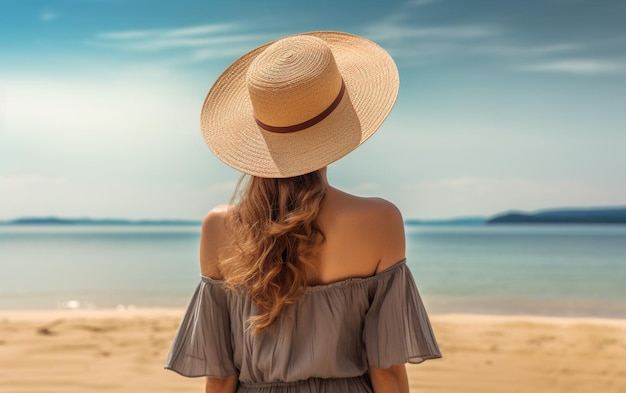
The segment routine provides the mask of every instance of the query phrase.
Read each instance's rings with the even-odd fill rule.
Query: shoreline
[[[134,309],[119,310],[115,308],[55,309],[0,309],[0,320],[7,317],[18,320],[35,320],[45,317],[80,318],[117,318],[148,317],[158,315],[171,317],[182,316],[187,308],[181,307],[138,307]],[[480,320],[493,322],[514,321],[527,321],[535,323],[558,323],[564,325],[582,323],[587,323],[598,325],[626,326],[626,317],[567,316],[557,315],[502,313],[456,312],[434,312],[428,311],[429,317],[443,322],[466,321],[475,322]]]
[[[499,393],[508,391],[542,393],[590,392],[619,393],[626,391],[626,319],[469,314],[449,313],[444,314],[430,313],[430,320],[444,358],[406,366],[412,393],[439,392]],[[0,310],[0,390],[15,393],[48,393],[53,392],[76,393],[107,392],[128,393],[140,391],[161,392],[201,392],[204,387],[204,378],[184,378],[163,368],[171,342],[185,310],[181,308],[147,308],[127,311],[112,309],[78,310]]]

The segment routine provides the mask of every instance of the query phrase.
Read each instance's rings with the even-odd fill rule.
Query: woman
[[[391,110],[398,92],[398,71],[387,53],[369,40],[345,33],[317,32],[287,37],[253,50],[236,61],[219,77],[205,100],[201,116],[204,139],[221,161],[251,176],[234,205],[214,208],[203,221],[200,254],[202,278],[172,345],[165,367],[189,377],[207,376],[206,392],[409,392],[404,362],[416,363],[441,356],[427,316],[405,261],[405,240],[401,213],[390,203],[381,199],[356,197],[329,186],[325,167],[355,149],[377,130]]]

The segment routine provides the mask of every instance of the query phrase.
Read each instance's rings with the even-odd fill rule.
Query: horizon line
[[[37,221],[42,221],[38,224],[51,224],[55,221],[59,221],[60,224],[79,224],[81,220],[87,224],[91,223],[94,225],[116,224],[127,225],[173,225],[177,224],[182,225],[195,225],[203,223],[201,219],[174,218],[126,218],[112,217],[96,218],[88,216],[74,217],[67,217],[52,215],[46,216],[23,216],[10,219],[6,219],[0,220],[0,225],[38,225]],[[595,211],[618,210],[626,209],[626,205],[620,205],[608,206],[582,207],[567,207],[545,208],[529,211],[513,209],[489,215],[476,215],[458,216],[443,218],[404,218],[404,224],[412,224],[439,222],[456,222],[460,221],[465,222],[471,221],[478,222],[486,222],[494,218],[501,216],[515,214],[522,214],[529,215],[554,211]]]

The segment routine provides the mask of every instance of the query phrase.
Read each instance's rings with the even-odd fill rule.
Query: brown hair
[[[322,173],[316,171],[304,175],[288,178],[262,178],[251,175],[239,196],[239,200],[229,211],[226,222],[233,234],[233,248],[228,258],[220,259],[220,269],[224,276],[226,285],[235,290],[244,288],[258,309],[257,315],[250,318],[252,330],[255,334],[271,326],[286,305],[294,303],[304,292],[307,282],[306,276],[307,258],[311,257],[324,240],[324,236],[317,222],[317,217],[326,194],[327,184]]]

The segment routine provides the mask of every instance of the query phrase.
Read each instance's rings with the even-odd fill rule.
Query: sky
[[[359,34],[376,42],[392,54],[399,68],[401,82],[397,105],[381,129],[361,147],[329,168],[330,184],[357,195],[383,197],[398,205],[406,218],[428,219],[492,215],[512,210],[532,211],[551,207],[626,206],[626,22],[626,2],[606,0],[495,0],[319,1],[311,2],[174,0],[0,0],[0,220],[35,216],[199,219],[216,204],[228,202],[240,174],[215,158],[200,137],[199,114],[203,99],[217,76],[239,56],[265,42],[303,31],[336,30]]]

